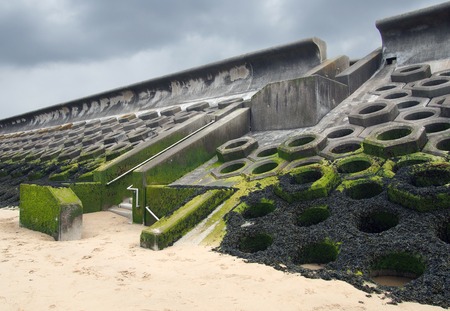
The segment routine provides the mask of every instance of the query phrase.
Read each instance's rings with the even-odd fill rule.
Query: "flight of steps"
[[[108,210],[114,213],[127,218],[131,221],[130,222],[132,221],[132,198],[127,198],[121,203],[117,206],[113,206],[110,208]]]

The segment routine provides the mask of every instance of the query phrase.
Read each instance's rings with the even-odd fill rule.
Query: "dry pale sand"
[[[84,231],[82,241],[56,242],[46,235],[18,227],[18,210],[0,210],[0,310],[236,310],[437,310],[442,308],[409,303],[393,306],[375,295],[370,298],[364,293],[343,282],[306,279],[298,275],[284,273],[263,265],[245,263],[240,259],[216,253],[205,247],[185,243],[157,252],[139,247],[139,237],[142,226],[128,223],[126,219],[109,212],[102,212],[84,215]]]

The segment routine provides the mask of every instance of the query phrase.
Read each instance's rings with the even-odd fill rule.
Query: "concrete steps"
[[[132,207],[131,198],[128,198],[117,206],[113,206],[107,210],[111,212],[112,212],[116,214],[127,218],[132,222]]]

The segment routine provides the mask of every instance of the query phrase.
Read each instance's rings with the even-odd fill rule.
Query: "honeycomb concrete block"
[[[447,134],[437,135],[430,137],[427,143],[423,149],[423,152],[447,158],[447,160],[450,160],[450,138],[448,132]]]
[[[390,100],[390,102],[394,103],[397,107],[398,110],[401,111],[412,108],[424,107],[429,103],[429,99],[428,98],[414,97],[411,96],[409,97],[400,98],[395,100]]]
[[[308,157],[317,155],[325,146],[327,141],[326,137],[321,134],[312,132],[310,133],[303,133],[290,138],[283,142],[278,148],[278,153],[279,157],[289,161],[294,161],[292,160]]]
[[[267,146],[261,147],[252,152],[248,157],[251,160],[255,162],[263,160],[270,158],[277,157],[278,155],[278,145],[269,145]]]
[[[140,118],[140,119],[145,121],[157,118],[159,116],[157,111],[148,111],[143,113],[142,113],[137,116]]]
[[[355,108],[348,116],[349,123],[361,126],[366,127],[372,126],[377,124],[389,122],[395,119],[399,113],[396,105],[387,101],[377,101],[375,102],[367,103]]]
[[[283,170],[284,172],[288,172],[296,168],[309,165],[312,164],[329,164],[327,160],[326,159],[320,156],[313,156],[308,158],[298,159],[290,162],[285,166]]]
[[[439,108],[419,107],[421,108],[408,109],[410,110],[403,111],[399,114],[395,120],[395,121],[399,122],[403,122],[416,123],[423,120],[427,119],[438,118],[441,112]]]
[[[364,128],[360,126],[352,124],[345,124],[345,125],[333,127],[326,129],[323,133],[327,138],[330,141],[338,140],[342,139],[346,139],[354,137],[358,137],[358,135],[362,132]]]
[[[240,138],[231,140],[220,146],[216,149],[216,153],[218,158],[221,162],[226,162],[235,160],[247,157],[250,153],[258,147],[258,142],[254,138],[245,136]]]
[[[243,172],[252,162],[247,159],[243,158],[244,159],[240,159],[223,163],[223,164],[216,168],[212,170],[211,174],[216,178],[219,179],[223,179],[227,178],[241,175]]]
[[[450,69],[446,69],[446,70],[439,71],[434,73],[433,76],[442,77],[450,77]]]
[[[430,101],[427,106],[429,107],[440,108],[441,110],[441,116],[444,117],[450,117],[450,95],[443,95],[445,96],[436,97],[430,100]]]
[[[330,141],[328,144],[319,154],[323,157],[329,160],[334,161],[334,160],[352,155],[358,154],[363,152],[362,141],[364,141],[360,138],[356,137],[357,138],[349,138],[341,140],[334,141]]]
[[[427,141],[427,139],[424,127],[398,123],[394,123],[374,130],[368,135],[363,142],[364,152],[376,156],[383,158],[389,158],[414,153],[420,151]]]
[[[196,111],[203,111],[211,106],[209,104],[208,102],[201,102],[199,103],[193,104],[185,108],[187,112]]]
[[[385,92],[379,96],[379,100],[393,100],[400,99],[408,97],[410,97],[412,93],[411,90],[405,89],[395,89],[388,92]]]
[[[420,122],[418,124],[424,127],[426,132],[428,138],[429,137],[439,135],[450,135],[450,118],[445,118],[441,117],[439,118],[434,118],[423,120]]]
[[[160,115],[163,116],[172,116],[176,114],[176,113],[181,111],[181,107],[179,106],[173,106],[168,108],[167,108],[160,111]]]
[[[377,86],[375,89],[370,92],[372,94],[377,95],[381,96],[380,95],[393,91],[402,89],[405,85],[405,83],[391,82],[392,83],[388,83]]]
[[[431,77],[431,72],[430,65],[426,64],[421,65],[413,65],[401,67],[396,69],[391,75],[391,80],[394,82],[402,82],[407,83],[416,81]]]
[[[248,168],[245,169],[243,173],[246,177],[246,179],[250,181],[255,180],[266,178],[272,176],[276,176],[288,162],[284,161],[280,162],[275,159],[267,159],[265,160],[259,161],[251,164]]]
[[[413,96],[432,98],[450,94],[450,77],[444,76],[437,76],[419,81],[411,88]]]

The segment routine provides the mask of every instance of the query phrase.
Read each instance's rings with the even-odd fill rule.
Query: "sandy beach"
[[[109,212],[102,212],[83,215],[83,238],[77,241],[57,242],[48,236],[19,227],[19,210],[1,209],[0,214],[0,310],[192,310],[443,310],[442,308],[412,303],[402,303],[396,306],[388,304],[388,300],[376,295],[370,297],[345,282],[308,279],[294,274],[287,274],[263,265],[245,263],[241,259],[213,252],[209,248],[188,243],[182,243],[158,252],[139,247],[139,236],[143,226],[129,223],[127,219]]]

